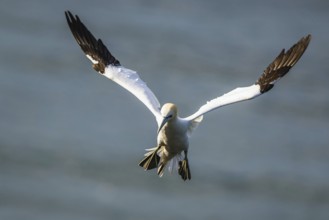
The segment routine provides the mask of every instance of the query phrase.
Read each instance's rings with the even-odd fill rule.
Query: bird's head
[[[159,127],[158,132],[159,134],[159,132],[166,123],[171,120],[177,117],[177,108],[175,104],[170,103],[165,103],[161,109],[161,114],[163,118],[163,119]]]

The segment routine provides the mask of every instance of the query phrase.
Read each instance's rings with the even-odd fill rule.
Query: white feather
[[[114,81],[137,97],[141,102],[145,104],[147,108],[151,111],[156,118],[159,125],[162,119],[160,111],[160,104],[158,100],[152,91],[148,87],[144,81],[142,81],[137,72],[126,68],[122,66],[115,66],[109,65],[105,70],[104,76]]]
[[[221,96],[209,101],[204,105],[200,107],[198,111],[191,115],[183,119],[190,121],[196,119],[204,114],[223,106],[243,101],[252,99],[260,95],[261,95],[260,89],[259,85],[254,84],[254,85],[247,87],[245,87],[237,88]]]
[[[86,54],[86,57],[94,64],[98,64],[99,62],[91,57],[90,55]]]

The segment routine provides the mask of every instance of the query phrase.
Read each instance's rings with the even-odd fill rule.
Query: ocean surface
[[[32,0],[27,1],[1,0],[0,12],[0,220],[150,220],[248,219],[259,220],[329,220],[329,0],[249,0],[202,0],[166,0],[148,1],[144,0],[82,1],[63,0],[51,1]],[[189,157],[193,180],[184,182],[176,173],[167,173],[160,179],[153,170],[146,172],[137,165],[146,149],[156,145],[156,123],[151,113],[132,95],[114,83],[95,72],[70,33],[64,15],[66,9],[78,15],[95,36],[101,38],[123,66],[137,70],[162,103],[173,102],[178,105],[179,113],[183,117],[191,114],[207,101],[240,86],[250,86],[283,48],[287,49],[308,33],[314,37],[298,64],[268,93],[254,100],[225,107],[206,115],[203,122],[191,137]]]

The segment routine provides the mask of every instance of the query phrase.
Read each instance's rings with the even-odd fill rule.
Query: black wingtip
[[[74,16],[69,10],[65,11],[65,16],[69,27],[74,37],[79,45],[86,55],[90,56],[97,63],[94,63],[93,68],[97,71],[101,73],[105,73],[105,68],[109,65],[120,66],[120,62],[112,55],[100,39],[97,40],[93,35],[81,21],[77,15]]]
[[[280,53],[269,66],[265,69],[263,74],[261,76],[257,81],[256,84],[260,85],[260,89],[261,93],[264,93],[270,90],[274,85],[274,83],[288,73],[291,68],[295,65],[304,53],[308,46],[312,37],[311,34],[310,34],[302,38],[288,50],[283,49]]]

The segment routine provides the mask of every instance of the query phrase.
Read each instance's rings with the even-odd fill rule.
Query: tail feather
[[[178,170],[179,166],[179,162],[183,159],[182,154],[177,154],[177,155],[172,158],[172,159],[168,161],[168,169],[171,174],[174,171]]]
[[[168,166],[168,167],[170,174],[173,170],[177,170],[179,175],[181,176],[184,181],[192,179],[191,178],[191,174],[187,157],[186,153],[185,152],[185,157],[182,161],[182,154],[178,154],[174,156],[175,157],[169,159],[163,154],[165,149],[160,146],[148,149],[144,156],[143,160],[139,163],[139,166],[143,167],[145,170],[149,170],[157,168],[157,173],[161,178],[163,175],[166,167]]]

